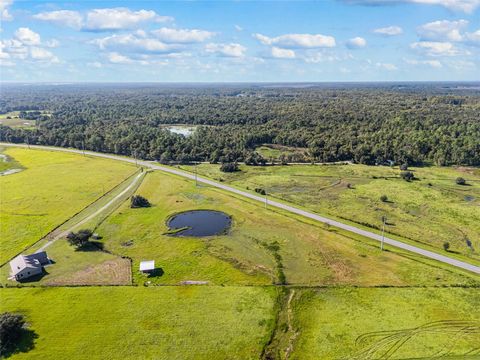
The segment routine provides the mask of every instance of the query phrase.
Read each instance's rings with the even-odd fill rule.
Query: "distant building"
[[[11,275],[15,280],[20,281],[36,275],[43,274],[43,266],[50,263],[50,259],[48,257],[46,251],[41,252],[29,255],[19,255],[9,262],[11,269]]]
[[[139,268],[141,272],[148,273],[153,272],[155,268],[155,261],[153,260],[149,261],[142,261],[140,262],[140,266]]]

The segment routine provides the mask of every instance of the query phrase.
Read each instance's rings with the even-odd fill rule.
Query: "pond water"
[[[185,136],[185,137],[189,137],[190,136],[195,132],[196,128],[196,127],[176,126],[171,126],[166,128],[169,132]]]
[[[170,231],[178,229],[184,229],[172,234],[172,236],[187,236],[200,237],[218,235],[226,233],[230,227],[232,222],[231,217],[224,213],[219,211],[207,210],[194,210],[177,214],[167,221],[167,225],[170,229]]]

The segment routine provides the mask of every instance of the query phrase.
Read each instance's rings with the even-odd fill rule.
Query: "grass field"
[[[44,277],[18,286],[7,280],[8,264],[1,269],[0,310],[24,314],[32,331],[23,337],[20,349],[11,359],[147,359],[351,359],[355,360],[431,358],[454,359],[474,359],[480,357],[479,277],[390,247],[381,253],[376,242],[244,199],[208,186],[195,186],[193,181],[156,171],[136,174],[137,168],[114,161],[53,152],[8,148],[9,166],[24,167],[20,173],[0,177],[2,236],[0,251],[13,253],[37,240],[53,229],[57,229],[28,250],[35,251],[66,230],[85,220],[80,227],[94,229],[102,238],[88,251],[76,251],[63,237],[50,244],[47,251],[54,263],[46,267]],[[292,202],[311,201],[303,205],[314,206],[320,195],[345,207],[343,196],[351,190],[363,195],[353,201],[363,202],[367,213],[370,206],[367,200],[373,191],[369,186],[380,180],[398,185],[398,191],[413,191],[402,186],[422,186],[427,181],[436,189],[451,187],[450,195],[463,190],[450,183],[453,169],[421,169],[427,180],[406,184],[392,178],[378,179],[389,169],[334,166],[300,166],[294,175],[293,166],[253,168],[238,174],[220,174],[214,166],[200,165],[200,171],[250,189],[265,183],[269,194],[277,183],[278,196],[286,196]],[[166,220],[176,213],[194,209],[221,210],[232,217],[232,226],[227,234],[203,238],[169,236]],[[337,201],[327,196],[337,185],[332,175],[315,175],[320,169],[360,172],[349,175],[354,189],[337,189]],[[472,206],[477,206],[478,170],[464,170],[471,186],[465,187]],[[152,207],[132,209],[128,200],[134,191],[151,201]],[[141,260],[155,260],[157,268],[152,276],[141,274],[137,268]],[[477,225],[470,223],[476,214],[465,212],[467,229],[474,232]],[[292,188],[289,181],[295,181],[302,191],[282,193]],[[312,189],[322,181],[327,181],[326,192]],[[204,286],[184,284],[190,281],[208,282]],[[392,204],[404,201],[399,193]],[[446,204],[447,211],[453,211],[453,204]],[[445,198],[434,198],[436,206]],[[284,282],[292,286],[271,286]],[[353,204],[350,209],[360,212]]]
[[[5,154],[4,153],[4,148],[0,147],[0,173],[3,177],[3,174],[9,170],[15,169],[19,169],[15,171],[22,170],[22,166],[16,161],[10,157]]]
[[[479,289],[447,288],[422,289],[418,288],[404,289],[382,288],[298,290],[292,304],[294,328],[299,331],[291,359],[356,359],[360,360],[377,359],[429,359],[433,358],[452,359],[478,359],[480,355],[480,315],[478,311],[480,304]]]
[[[286,157],[289,156],[304,161],[308,156],[308,150],[305,148],[298,148],[278,145],[270,144],[266,144],[256,148],[255,151],[259,154],[265,159],[270,162],[275,160],[276,162],[280,161],[282,157]]]
[[[233,197],[213,188],[200,186],[196,188],[192,181],[156,172],[147,175],[138,192],[153,204],[151,208],[131,209],[126,202],[96,230],[103,238],[105,249],[115,254],[130,257],[133,261],[134,281],[141,284],[146,281],[161,284],[176,284],[186,281],[207,281],[211,284],[267,284],[280,282],[280,272],[284,273],[288,284],[310,285],[347,284],[368,286],[373,285],[389,285],[478,283],[478,278],[442,268],[439,264],[405,253],[380,252],[377,244],[355,237],[348,237],[333,230],[327,230],[322,227],[304,222],[299,218],[292,218],[250,202]],[[223,211],[232,216],[233,226],[228,235],[203,238],[184,237],[180,238],[164,235],[168,230],[165,222],[173,213],[195,209],[209,209]],[[161,276],[148,277],[137,272],[140,260],[155,260]],[[275,260],[280,254],[280,261]]]
[[[433,246],[437,251],[443,251],[443,242],[450,242],[452,254],[458,253],[475,260],[480,260],[480,169],[472,168],[451,168],[431,167],[411,169],[419,180],[407,182],[399,178],[400,171],[396,168],[358,165],[302,165],[255,167],[241,166],[242,171],[235,173],[220,173],[218,165],[202,164],[198,166],[199,174],[224,181],[244,189],[264,188],[270,195],[302,206],[316,212],[379,229],[381,225],[381,217],[385,214],[387,218],[387,232],[418,242]],[[468,186],[460,186],[455,183],[456,177],[463,177],[467,180]],[[466,237],[472,241],[474,252],[467,246]],[[389,200],[383,203],[380,199],[385,194]],[[192,170],[187,165],[181,168]]]
[[[180,359],[258,359],[267,340],[273,324],[273,306],[275,299],[275,289],[269,288],[235,287],[110,287],[17,289],[0,289],[0,311],[20,312],[26,315],[30,325],[38,337],[34,340],[34,348],[27,352],[14,355],[14,359],[83,359],[87,357],[93,359]]]
[[[20,164],[24,169],[18,173],[0,177],[0,232],[1,236],[0,245],[0,263],[4,263],[12,257],[47,234],[60,224],[64,222],[136,171],[134,166],[114,161],[63,153],[15,148],[7,148],[3,153]]]
[[[23,119],[19,118],[19,111],[15,111],[13,112],[9,112],[4,114],[0,114],[0,124],[14,128],[19,128],[17,127],[26,128],[34,128],[36,123],[35,120],[33,120]]]

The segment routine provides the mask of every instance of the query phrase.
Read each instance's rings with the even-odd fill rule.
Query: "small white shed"
[[[141,260],[139,269],[141,272],[148,273],[154,271],[155,267],[155,262],[154,260],[151,260],[147,261],[142,261]]]

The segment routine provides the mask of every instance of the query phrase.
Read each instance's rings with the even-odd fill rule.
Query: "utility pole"
[[[381,251],[385,250],[384,249],[384,239],[385,225],[387,218],[385,215],[383,217],[382,215],[382,220],[383,224],[382,229],[382,234],[381,247]]]
[[[86,156],[85,153],[85,142],[86,141],[82,140],[82,151],[84,156]]]
[[[27,135],[26,140],[28,149],[30,149],[30,146],[28,137]]]

